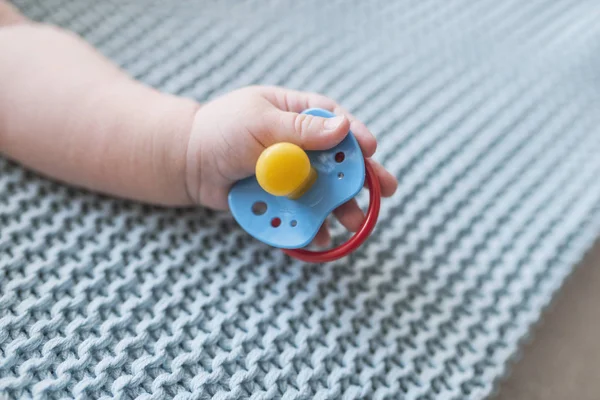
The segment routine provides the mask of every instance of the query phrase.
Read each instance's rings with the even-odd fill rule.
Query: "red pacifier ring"
[[[336,260],[346,256],[362,245],[372,232],[376,224],[380,212],[381,191],[380,184],[370,163],[365,160],[365,166],[366,174],[365,179],[370,192],[369,199],[369,207],[367,211],[365,219],[360,227],[354,235],[346,242],[334,248],[322,251],[313,251],[302,249],[282,249],[287,255],[305,262],[318,263],[328,262]]]

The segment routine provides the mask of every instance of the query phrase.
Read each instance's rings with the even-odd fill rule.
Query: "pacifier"
[[[241,227],[256,239],[274,247],[280,248],[290,256],[308,262],[329,262],[343,257],[355,250],[368,238],[376,223],[379,213],[381,192],[379,182],[371,165],[366,163],[358,143],[350,130],[343,141],[331,149],[320,151],[305,151],[293,143],[277,143],[265,149],[258,159],[254,176],[236,182],[229,192],[228,201],[232,214]],[[321,226],[334,209],[354,198],[366,183],[370,191],[370,202],[366,217],[358,231],[346,242],[337,247],[322,251],[311,251],[303,248],[310,244]],[[331,119],[335,114],[322,109],[309,109],[302,113]]]

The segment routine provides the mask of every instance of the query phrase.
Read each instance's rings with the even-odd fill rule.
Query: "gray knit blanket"
[[[254,240],[237,226],[230,215],[203,210],[162,209],[103,197],[48,181],[8,161],[0,159],[0,394],[12,399],[168,399],[480,399],[490,396],[532,325],[600,231],[600,5],[597,1],[481,0],[372,1],[330,0],[163,1],[19,0],[14,3],[31,18],[61,25],[78,33],[138,79],[165,91],[206,100],[246,84],[273,84],[320,92],[336,99],[365,122],[379,138],[377,158],[400,179],[398,195],[382,203],[381,218],[370,240],[353,256],[325,265],[304,264]],[[337,243],[348,238],[338,225],[333,231]]]

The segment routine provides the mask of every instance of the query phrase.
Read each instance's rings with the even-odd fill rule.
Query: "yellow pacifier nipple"
[[[292,199],[296,199],[303,195],[312,185],[315,181],[317,176],[316,172],[312,167],[308,155],[297,145],[290,143],[278,143],[269,147],[263,151],[258,160],[256,166],[256,177],[259,184],[265,191],[275,196],[286,196]]]

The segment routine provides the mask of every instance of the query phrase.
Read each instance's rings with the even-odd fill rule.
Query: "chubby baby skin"
[[[254,86],[242,88],[203,104],[191,99],[162,93],[133,79],[75,34],[56,27],[29,21],[7,2],[0,1],[0,154],[46,176],[71,185],[114,196],[165,206],[202,206],[226,211],[228,191],[235,182],[253,174],[257,160],[264,149],[277,142],[291,142],[307,150],[323,150],[336,146],[352,129],[366,159],[374,168],[384,196],[391,196],[397,188],[396,178],[371,158],[377,147],[376,139],[366,126],[332,100],[319,94],[266,86]],[[335,216],[349,231],[356,231],[365,215],[353,199],[334,211]],[[335,112],[336,117],[330,119],[301,114],[304,109],[317,107]],[[329,242],[328,228],[324,224],[315,239],[316,244],[324,246]]]

